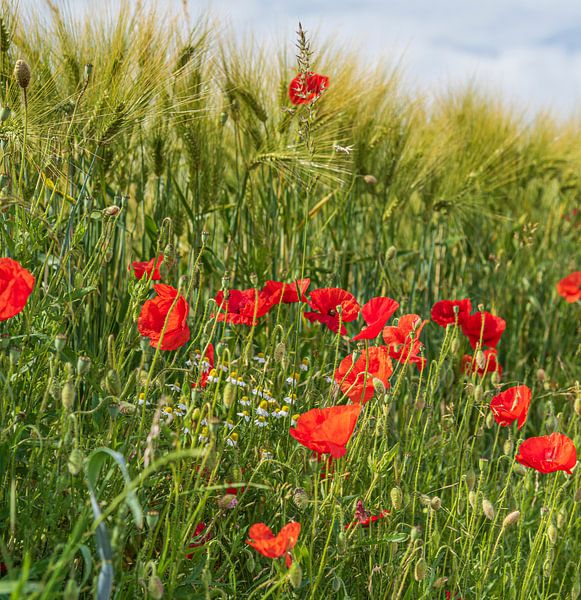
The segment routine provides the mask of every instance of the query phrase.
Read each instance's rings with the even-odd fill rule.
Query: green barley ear
[[[6,25],[4,18],[0,17],[0,51],[4,53],[8,52],[10,48],[11,43],[11,39],[10,34]]]

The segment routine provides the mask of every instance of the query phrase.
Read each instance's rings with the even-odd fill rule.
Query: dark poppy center
[[[337,311],[334,309],[332,309],[328,311],[328,315],[333,317],[337,315]]]

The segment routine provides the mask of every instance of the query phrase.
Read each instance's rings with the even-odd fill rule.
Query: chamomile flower
[[[268,401],[264,400],[262,400],[259,405],[256,409],[256,414],[257,414],[262,417],[267,417],[269,416],[269,412],[268,410],[269,406]]]
[[[240,387],[243,388],[247,387],[247,383],[241,378],[237,378],[233,383],[234,383]]]
[[[245,406],[250,406],[251,404],[251,400],[247,397],[249,396],[242,396],[242,397],[239,401],[240,405]]]
[[[234,424],[232,420],[228,420],[224,422],[225,427],[229,430],[231,430],[234,428]]]
[[[294,414],[291,419],[291,426],[294,427],[297,425],[297,422],[300,416],[300,414]]]
[[[296,386],[300,377],[300,373],[296,372],[289,376],[286,380],[287,385],[292,386]]]
[[[167,387],[173,391],[178,393],[181,392],[181,387],[175,384],[170,383],[165,385]]]
[[[291,405],[291,406],[295,404],[297,397],[295,393],[290,393],[289,395],[283,398],[283,401],[287,404]]]
[[[218,374],[216,369],[215,368],[210,370],[207,381],[213,383],[217,383],[219,380]]]
[[[266,359],[264,353],[260,352],[252,358],[254,360],[260,364],[264,364],[266,361]]]
[[[308,371],[310,364],[309,366],[309,361],[307,358],[303,358],[300,365],[299,364],[299,369],[302,371]]]
[[[290,409],[288,405],[284,405],[283,407],[276,410],[273,414],[276,418],[280,419],[281,418],[287,417]]]
[[[249,422],[250,420],[250,415],[248,411],[244,410],[243,411],[236,413],[238,417],[243,418],[245,422]]]
[[[238,444],[238,435],[236,432],[232,432],[226,439],[226,443],[231,447],[236,447]]]
[[[140,393],[138,399],[138,405],[141,406],[144,404],[147,406],[149,406],[151,405],[151,401],[149,400],[145,400],[145,395],[144,393]]]
[[[273,458],[273,454],[269,451],[264,449],[261,449],[260,452],[260,456],[262,460],[269,460]]]
[[[268,426],[268,423],[265,417],[263,416],[259,416],[254,420],[254,424],[259,427],[264,427]]]
[[[209,432],[208,427],[204,426],[201,431],[200,435],[198,437],[198,442],[201,443],[207,443],[209,440]]]

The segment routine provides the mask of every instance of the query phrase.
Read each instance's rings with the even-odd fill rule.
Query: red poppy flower
[[[0,258],[0,321],[8,320],[21,312],[26,304],[34,286],[35,280],[33,275],[16,261],[10,258]]]
[[[506,327],[505,320],[486,311],[470,314],[463,318],[461,325],[463,333],[467,336],[472,347],[475,348],[480,341],[483,347],[486,346],[492,348],[496,347]]]
[[[310,279],[300,279],[295,282],[289,284],[281,282],[270,280],[266,282],[261,292],[266,297],[270,297],[272,305],[281,303],[289,304],[287,303],[307,302],[305,294],[310,284]]]
[[[296,427],[290,429],[290,435],[303,445],[317,454],[329,454],[334,458],[338,458],[346,454],[346,446],[354,430],[361,408],[359,404],[335,406],[322,409],[313,409],[299,416]]]
[[[203,532],[207,529],[207,525],[203,522],[197,524],[190,543],[187,548],[190,549],[203,546],[212,538],[211,534]],[[194,555],[193,553],[186,554],[186,559],[191,559]]]
[[[375,297],[368,301],[361,309],[361,314],[367,326],[362,329],[360,333],[355,336],[352,340],[371,339],[375,339],[381,332],[391,317],[399,307],[399,304],[393,299],[386,297]]]
[[[290,552],[297,543],[301,528],[300,522],[290,522],[281,529],[279,533],[275,536],[270,528],[263,523],[257,523],[251,526],[248,533],[250,538],[247,543],[265,557],[273,559],[279,558],[285,555],[286,564],[289,568],[292,563]]]
[[[523,465],[534,469],[545,474],[557,471],[562,470],[570,474],[577,461],[576,448],[572,440],[564,434],[555,432],[547,436],[533,437],[524,440],[520,446],[516,457],[516,461]]]
[[[164,258],[162,254],[156,258],[152,258],[151,260],[143,262],[132,262],[129,268],[129,270],[133,269],[136,279],[142,279],[144,275],[145,275],[153,281],[158,281],[161,279],[160,270],[160,266],[163,262]]]
[[[329,87],[329,77],[310,72],[305,75],[301,74],[297,75],[291,82],[289,86],[289,97],[292,104],[297,105],[310,103],[316,98],[320,96],[323,91]]]
[[[215,357],[214,348],[212,344],[210,343],[205,351],[204,356],[200,356],[199,360],[200,374],[199,382],[195,381],[192,385],[193,388],[199,387],[204,388],[207,384],[210,372],[214,368],[215,364]]]
[[[389,389],[389,379],[394,370],[386,347],[371,347],[360,356],[354,363],[353,356],[348,356],[341,362],[334,375],[335,379],[341,390],[345,394],[354,402],[365,403],[374,396],[374,379],[379,379]]]
[[[346,525],[345,530],[358,525],[365,528],[369,527],[373,523],[389,515],[391,513],[387,510],[381,510],[378,515],[370,515],[364,508],[362,501],[358,500],[355,512],[355,516],[356,520]]]
[[[242,324],[248,326],[256,325],[258,319],[268,313],[273,305],[271,297],[260,293],[257,289],[251,288],[252,289],[240,290],[233,289],[228,291],[228,295],[226,299],[223,290],[216,295],[215,300],[221,310],[218,314],[218,321],[223,321],[233,324]]]
[[[180,295],[170,312],[173,303],[179,292],[171,286],[163,284],[157,284],[153,286],[157,294],[155,298],[146,301],[143,306],[138,321],[138,330],[143,337],[149,337],[151,347],[157,348],[162,337],[162,332],[167,321],[160,348],[162,350],[175,350],[187,343],[190,337],[190,332],[187,322],[189,307],[184,297]]]
[[[442,300],[435,303],[432,308],[431,313],[431,319],[440,326],[445,327],[450,324],[456,323],[461,324],[466,317],[468,317],[472,309],[472,307],[470,299],[464,299],[460,300]]]
[[[557,292],[569,303],[574,303],[581,299],[581,271],[576,271],[567,276],[559,281],[557,285]]]
[[[468,355],[464,355],[461,362],[462,370],[466,375],[470,375],[476,373],[481,376],[485,375],[487,373],[497,372],[499,376],[502,375],[502,367],[497,360],[497,353],[495,349],[489,349],[482,352],[482,359],[479,363],[476,359],[476,356],[472,357]]]
[[[384,340],[389,350],[389,355],[394,359],[403,364],[408,362],[417,366],[420,371],[424,368],[427,360],[418,355],[424,346],[419,339],[420,334],[427,321],[422,321],[420,316],[415,314],[405,314],[399,320],[397,326],[389,326],[384,328],[383,333]]]
[[[445,594],[446,600],[452,600],[452,596],[450,591],[445,591]],[[456,600],[462,600],[462,598],[458,596],[457,595]]]
[[[335,333],[339,333],[339,325],[341,321],[341,334],[346,335],[347,331],[343,324],[355,320],[357,317],[360,309],[356,299],[351,293],[339,288],[320,288],[312,291],[308,303],[314,312],[305,312],[303,316],[312,322],[318,321],[326,325],[329,329]],[[337,310],[337,306],[341,306],[341,316]]]
[[[493,397],[490,403],[490,408],[497,423],[502,426],[508,426],[518,419],[518,429],[520,430],[526,421],[532,394],[530,388],[524,385],[512,387]]]

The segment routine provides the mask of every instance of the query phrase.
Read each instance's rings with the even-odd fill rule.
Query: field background
[[[402,90],[396,68],[371,68],[335,45],[313,39],[311,61],[316,71],[330,76],[330,88],[314,106],[294,108],[286,93],[297,66],[293,54],[267,54],[254,45],[235,43],[208,20],[186,33],[179,20],[138,9],[123,9],[111,23],[95,14],[77,23],[53,7],[49,19],[22,14],[4,4],[0,32],[0,86],[3,115],[0,124],[0,256],[11,256],[36,275],[36,287],[22,316],[0,324],[0,559],[8,571],[0,580],[0,597],[71,598],[103,594],[111,582],[116,598],[285,598],[444,598],[446,589],[463,598],[578,598],[580,587],[579,473],[543,475],[513,465],[519,439],[558,430],[580,443],[580,425],[573,405],[579,394],[579,305],[569,305],[555,293],[557,281],[579,267],[578,237],[581,154],[579,122],[558,124],[543,116],[528,121],[472,88],[452,91],[429,103]],[[289,437],[290,416],[261,428],[239,422],[239,400],[223,382],[192,394],[193,371],[185,361],[211,340],[249,385],[265,385],[280,402],[288,391],[287,380],[307,358],[310,369],[300,374],[295,412],[340,401],[324,378],[355,345],[301,319],[298,306],[286,307],[256,328],[224,327],[209,319],[211,298],[223,287],[247,288],[268,279],[287,281],[307,275],[315,287],[336,286],[351,290],[361,302],[385,294],[401,302],[400,314],[413,311],[427,318],[436,299],[468,297],[506,320],[508,326],[499,346],[503,385],[525,383],[533,389],[533,403],[525,429],[490,427],[487,404],[496,389],[490,378],[466,380],[458,365],[469,344],[456,345],[432,322],[423,335],[429,367],[421,378],[410,368],[395,372],[388,399],[370,401],[363,423],[332,477],[320,479],[321,466]],[[130,261],[166,256],[165,282],[186,289],[191,309],[192,344],[177,352],[156,352],[141,346],[135,322],[148,291],[127,269]],[[293,588],[283,568],[245,546],[248,526],[262,520],[277,530],[292,518],[304,528],[294,554],[303,580]],[[359,498],[372,513],[387,508],[392,514],[375,528],[345,530]],[[189,540],[198,522],[208,523],[213,538],[186,558]],[[25,99],[12,73],[19,57],[29,62],[33,76]],[[235,509],[225,509],[219,501],[232,483],[239,488]],[[228,446],[224,419],[235,422],[239,446]],[[72,411],[62,406],[63,389],[72,383],[76,394]],[[162,406],[187,405],[187,415],[166,418]],[[522,512],[518,524],[504,530],[503,518],[514,509]],[[481,512],[483,498],[495,505],[492,521]],[[210,451],[197,438],[207,420]],[[424,496],[441,498],[441,509],[428,507]],[[393,507],[393,487],[402,491],[401,507]],[[270,358],[264,365],[252,359],[260,351]],[[87,373],[79,369],[79,357],[91,361]],[[417,572],[422,556],[428,573]]]

